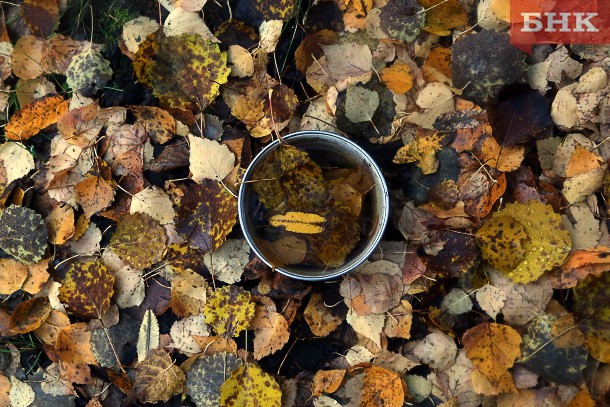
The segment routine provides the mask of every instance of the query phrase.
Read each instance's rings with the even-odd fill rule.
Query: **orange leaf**
[[[478,325],[466,331],[462,339],[466,353],[468,357],[479,371],[489,382],[496,391],[500,391],[500,386],[505,384],[508,369],[513,366],[515,359],[519,357],[521,353],[520,348],[521,338],[518,332],[507,325],[486,322]]]
[[[392,66],[386,67],[381,70],[381,80],[390,90],[396,94],[406,94],[413,86],[413,73],[411,67],[407,64],[396,62]]]
[[[405,400],[405,386],[399,374],[378,366],[372,366],[366,373],[364,380],[362,391],[362,397],[360,403],[360,407],[375,407],[379,406],[390,407],[402,407]]]
[[[571,177],[591,171],[600,168],[603,162],[601,158],[598,155],[591,152],[579,144],[575,144],[575,149],[573,154],[568,163],[566,171],[566,176]]]
[[[341,369],[339,370],[321,370],[316,373],[312,381],[312,396],[318,396],[323,393],[334,393],[341,385],[345,376],[346,371]]]
[[[36,297],[19,304],[12,313],[10,323],[10,329],[12,333],[21,334],[33,331],[39,327],[48,316],[51,311],[51,306],[48,297]]]
[[[63,328],[59,331],[55,345],[56,350],[60,359],[69,364],[77,364],[81,363],[88,364],[97,364],[97,361],[91,350],[91,333],[87,329],[87,323],[76,323]]]
[[[69,101],[64,99],[61,95],[51,95],[39,99],[24,107],[15,113],[7,124],[5,130],[7,138],[14,140],[26,140],[35,135],[43,129],[56,122],[60,116],[68,110],[69,105]]]
[[[85,214],[89,218],[99,211],[100,211],[108,207],[113,202],[115,190],[107,181],[100,177],[94,176],[89,176],[75,186],[76,195],[78,203],[81,205]]]

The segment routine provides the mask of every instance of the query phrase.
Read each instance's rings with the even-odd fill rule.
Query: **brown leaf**
[[[166,239],[165,229],[160,225],[158,221],[148,215],[139,212],[132,214],[128,214],[119,222],[116,230],[110,240],[109,246],[124,262],[137,269],[142,269],[150,267],[162,258],[166,249]]]
[[[10,295],[20,289],[28,276],[28,271],[27,266],[13,259],[0,259],[0,294],[5,295]]]
[[[263,306],[258,305],[256,309],[255,315],[250,324],[249,328],[255,330],[254,345],[254,356],[257,361],[264,357],[274,353],[281,349],[288,342],[290,334],[289,325],[285,318],[279,313],[267,309]]]
[[[150,351],[145,360],[138,365],[134,386],[134,390],[137,397],[140,401],[147,403],[155,403],[161,401],[167,401],[173,396],[183,391],[186,380],[184,372],[177,366],[173,362],[170,356],[165,350],[159,348]]]
[[[208,286],[204,278],[190,269],[187,269],[174,278],[171,285],[171,295],[170,306],[175,314],[180,317],[185,317],[193,315],[197,315],[201,313],[206,302]]]
[[[160,144],[164,144],[173,138],[176,132],[176,121],[172,115],[167,111],[157,107],[147,106],[130,106],[130,110],[132,110],[137,120],[143,123],[147,134],[153,141]]]
[[[58,0],[25,0],[21,7],[21,12],[27,26],[34,35],[42,37],[46,37],[51,35],[57,23],[59,16]]]
[[[42,130],[57,121],[60,116],[68,110],[69,101],[64,99],[62,95],[51,95],[37,100],[22,108],[13,115],[5,128],[6,137],[12,140],[26,140],[35,135]]]
[[[57,126],[63,138],[69,142],[82,148],[88,147],[94,143],[103,127],[105,122],[98,114],[99,108],[96,102],[71,110],[63,114],[57,121]]]
[[[11,315],[10,326],[11,333],[22,334],[36,330],[44,321],[48,317],[51,310],[51,305],[47,297],[36,297],[29,300],[22,302],[16,307]]]
[[[85,216],[90,217],[99,212],[107,208],[113,202],[115,191],[112,185],[103,178],[98,176],[89,176],[77,184],[75,187],[77,201],[83,209]]]
[[[91,350],[91,334],[87,329],[87,323],[76,323],[60,329],[57,336],[57,340],[55,344],[55,348],[60,359],[69,364],[97,364],[97,361]]]
[[[345,376],[346,371],[341,369],[339,370],[321,370],[316,373],[313,378],[312,383],[312,396],[315,397],[320,395],[323,393],[334,393],[341,385]]]
[[[45,221],[49,235],[49,243],[57,245],[61,245],[74,235],[75,225],[74,210],[68,205],[57,205],[46,218]]]
[[[304,317],[307,323],[314,335],[325,337],[337,328],[342,322],[344,318],[339,317],[334,315],[330,312],[329,307],[325,306],[322,295],[318,293],[313,293],[304,311]]]

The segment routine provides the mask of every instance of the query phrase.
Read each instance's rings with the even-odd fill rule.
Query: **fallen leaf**
[[[406,394],[403,386],[403,382],[399,374],[378,366],[373,366],[366,371],[363,384],[361,400],[359,405],[363,407],[373,407],[381,405],[395,407],[401,407],[404,403]]]
[[[255,330],[254,343],[254,356],[257,361],[264,357],[272,354],[283,348],[288,341],[290,336],[289,324],[282,314],[272,311],[267,310],[264,306],[255,306],[255,314],[248,327]]]
[[[97,360],[91,350],[91,334],[87,329],[87,323],[76,323],[60,328],[57,335],[57,339],[55,343],[55,348],[60,358],[63,362],[75,365],[80,364],[98,364]]]
[[[123,42],[129,52],[133,54],[137,53],[139,46],[146,38],[150,34],[158,30],[160,25],[148,17],[140,16],[123,24],[122,37]]]
[[[114,277],[102,263],[99,261],[83,261],[71,263],[60,288],[59,297],[60,301],[68,306],[71,313],[79,317],[86,318],[96,318],[100,319],[109,308],[111,303],[111,298],[114,292],[113,286],[114,282]]]
[[[250,247],[245,239],[228,239],[217,249],[211,253],[206,253],[203,258],[203,262],[211,274],[218,280],[228,284],[233,284],[239,282],[249,259]]]
[[[170,306],[176,315],[180,317],[184,317],[201,314],[206,303],[208,287],[207,283],[203,277],[188,268],[173,279],[171,287],[171,293]]]
[[[7,253],[25,264],[34,264],[41,260],[46,250],[47,246],[48,232],[42,217],[37,213],[31,209],[25,207],[12,205],[0,212],[0,222],[3,226],[0,230],[0,247]]]
[[[49,236],[48,240],[50,244],[59,245],[63,244],[74,235],[75,227],[74,210],[68,205],[57,205],[47,217],[45,221]]]
[[[497,315],[502,309],[505,303],[506,295],[503,290],[492,285],[487,284],[482,287],[478,289],[475,295],[481,309],[487,313],[491,318],[496,319]]]
[[[371,121],[376,110],[379,106],[379,95],[374,91],[356,85],[347,88],[345,103],[345,116],[354,123]]]
[[[220,181],[226,177],[233,169],[235,165],[235,156],[227,146],[216,141],[190,135],[189,134],[188,139],[190,147],[189,159],[190,165],[191,179],[198,183],[205,179]]]
[[[237,204],[235,199],[218,181],[204,180],[199,184],[189,187],[180,201],[176,210],[176,230],[193,246],[205,252],[213,251],[220,247],[235,224],[237,215]]]
[[[194,337],[199,336],[209,336],[208,326],[205,321],[205,317],[203,313],[197,315],[184,318],[177,321],[173,324],[170,330],[170,335],[176,349],[189,356],[197,354],[203,351],[198,344]]]
[[[110,183],[100,176],[89,176],[75,185],[76,199],[83,209],[85,216],[90,217],[109,207],[114,199],[115,193],[115,188]]]
[[[16,407],[26,407],[31,405],[35,400],[35,394],[32,388],[28,383],[20,381],[15,377],[11,375],[10,380],[11,387],[8,394],[11,404],[9,405]]]
[[[0,165],[4,170],[6,179],[1,187],[5,187],[9,184],[27,175],[30,171],[34,170],[35,166],[33,157],[24,144],[17,142],[5,142],[0,147]]]
[[[20,9],[25,22],[32,34],[42,37],[47,37],[52,34],[59,19],[59,9],[57,0],[25,0]]]
[[[23,107],[10,117],[10,121],[6,124],[5,131],[7,138],[14,140],[26,140],[35,135],[52,124],[56,123],[59,117],[68,110],[68,105],[69,101],[64,99],[62,95],[50,95],[35,101],[28,105]]]
[[[51,311],[51,306],[47,297],[36,297],[29,300],[21,302],[14,310],[11,315],[10,326],[11,333],[22,334],[33,331],[39,328],[40,326],[49,315]]]
[[[108,83],[112,77],[113,72],[110,66],[110,61],[104,59],[102,55],[92,47],[81,52],[74,56],[70,64],[65,72],[66,78],[66,82],[71,89],[85,96],[93,96],[97,91]]]
[[[510,374],[507,369],[513,366],[514,362],[521,354],[519,346],[521,343],[521,337],[517,331],[507,325],[492,323],[482,323],[466,331],[462,339],[466,353],[480,373],[484,375],[488,380],[497,393],[505,392],[508,390],[505,386],[505,379],[512,387],[512,379],[507,381],[506,377],[510,378]]]
[[[158,348],[160,343],[159,338],[159,325],[157,319],[152,310],[148,309],[145,313],[142,320],[142,323],[139,330],[137,345],[136,347],[138,356],[138,361],[143,362],[151,351]]]
[[[5,295],[11,295],[22,287],[28,276],[28,270],[27,266],[13,259],[0,259],[0,294]]]
[[[138,269],[143,269],[151,266],[162,258],[166,248],[166,238],[165,231],[156,220],[147,214],[139,213],[126,215],[118,224],[117,228],[110,240],[109,247],[125,262],[131,266]]]
[[[396,62],[394,64],[388,67],[384,67],[381,71],[381,80],[394,94],[406,94],[413,86],[413,72],[410,66],[404,63]]]
[[[318,396],[324,393],[334,393],[341,385],[345,376],[346,371],[341,369],[336,369],[334,370],[321,370],[317,372],[314,376],[312,380],[312,396]]]
[[[217,353],[213,355],[198,357],[191,367],[187,372],[186,386],[187,392],[198,406],[207,407],[216,407],[220,405],[220,387],[243,362],[234,355],[230,353]]]
[[[423,29],[431,33],[442,36],[451,34],[451,30],[458,27],[464,26],[468,24],[468,16],[464,9],[462,4],[457,0],[441,1],[443,0],[419,0],[419,2],[426,10],[425,17],[425,24]]]
[[[204,307],[203,312],[205,316],[205,321],[213,327],[218,335],[229,337],[237,337],[242,330],[246,329],[249,325],[251,320],[254,316],[255,306],[250,297],[250,293],[239,287],[234,285],[229,285],[217,289],[210,295]]]
[[[184,372],[177,366],[173,362],[169,354],[164,349],[155,349],[149,352],[145,360],[138,364],[134,385],[134,391],[140,401],[147,403],[155,403],[161,401],[166,401],[176,394],[180,393],[184,389],[186,378]]]
[[[171,107],[180,108],[205,109],[219,93],[220,85],[227,81],[230,69],[226,65],[227,58],[226,53],[220,52],[218,45],[195,34],[185,34],[175,37],[165,37],[161,31],[149,35],[140,45],[139,49],[134,58],[134,71],[139,81],[153,89],[154,94]],[[168,55],[172,58],[155,58],[156,55]]]
[[[571,248],[570,238],[562,223],[560,216],[554,212],[551,206],[542,204],[538,201],[530,201],[526,204],[510,204],[503,210],[495,213],[493,219],[477,232],[477,241],[482,251],[483,256],[490,264],[503,272],[514,281],[520,283],[526,283],[537,280],[544,272],[562,263],[567,257]]]
[[[169,196],[161,188],[154,186],[144,189],[133,196],[131,201],[130,210],[130,214],[141,213],[148,215],[157,221],[162,225],[171,224],[175,216],[175,212]]]
[[[333,331],[341,324],[344,318],[334,315],[329,308],[325,305],[321,294],[317,293],[313,293],[303,313],[305,319],[313,334],[322,337],[329,335]]]
[[[281,393],[280,388],[274,378],[252,363],[248,363],[238,367],[232,372],[230,377],[220,386],[220,405],[224,407],[235,405],[247,407],[254,407],[262,404],[269,407],[279,407],[281,404]]]

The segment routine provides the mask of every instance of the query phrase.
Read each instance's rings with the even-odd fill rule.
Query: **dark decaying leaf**
[[[183,371],[177,366],[173,362],[170,355],[164,349],[155,349],[150,352],[145,360],[139,364],[135,379],[134,390],[138,399],[143,402],[148,403],[155,403],[161,401],[166,401],[174,395],[179,393],[183,390],[185,382],[185,376]]]
[[[177,207],[176,214],[176,230],[190,245],[206,252],[215,250],[225,241],[228,234],[236,223],[237,211],[237,201],[220,182],[212,180],[204,180],[200,183],[189,186]]]
[[[186,376],[186,389],[192,400],[200,407],[217,407],[220,402],[220,387],[228,378],[233,371],[242,364],[241,360],[231,353],[217,353],[210,356],[200,356],[191,367]]]
[[[389,0],[381,9],[380,19],[382,30],[392,39],[397,41],[406,42],[412,41],[419,33],[425,22],[426,13],[423,12],[423,7],[415,0]]]
[[[43,217],[31,209],[20,206],[10,206],[0,213],[0,247],[6,252],[20,261],[26,264],[33,264],[41,260],[46,250],[48,236],[48,232]]]
[[[110,306],[112,296],[114,292],[114,276],[100,260],[92,260],[90,261],[82,261],[71,263],[69,266],[59,292],[59,299],[68,306],[68,311],[79,317],[88,318],[101,318]]]
[[[155,33],[151,34],[140,45],[134,59],[134,71],[139,81],[152,88],[155,95],[164,103],[173,108],[204,110],[219,93],[220,85],[227,81],[230,69],[226,66],[227,62],[227,54],[220,51],[218,45],[196,34],[183,34],[179,36],[166,37],[161,29]]]
[[[234,337],[238,336],[240,332],[248,327],[251,320],[254,316],[255,305],[251,300],[251,296],[249,292],[235,285],[230,285],[218,289],[213,292],[208,299],[203,310],[206,322],[213,327],[218,335],[222,335],[226,337]]]

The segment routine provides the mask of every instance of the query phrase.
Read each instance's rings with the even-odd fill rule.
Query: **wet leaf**
[[[270,407],[279,407],[281,404],[281,392],[279,386],[273,377],[251,362],[237,368],[232,372],[230,377],[224,382],[220,388],[220,403],[222,407],[234,406],[253,407],[263,405]]]
[[[113,286],[114,282],[114,277],[108,270],[105,265],[98,260],[84,261],[71,263],[60,288],[59,295],[60,301],[68,306],[71,313],[79,317],[86,318],[96,318],[100,319],[109,308],[114,290]]]
[[[530,201],[526,204],[510,204],[503,210],[495,213],[493,219],[477,232],[477,241],[482,251],[483,256],[490,264],[503,272],[515,282],[525,283],[537,280],[544,272],[561,263],[566,259],[571,248],[571,243],[569,234],[562,224],[561,217],[553,211],[553,208],[538,201]]]
[[[237,215],[237,205],[236,200],[218,181],[204,180],[200,183],[189,187],[180,201],[176,211],[176,229],[191,245],[205,252],[213,251],[220,247],[235,224]]]
[[[157,221],[150,216],[142,213],[127,214],[118,224],[116,231],[112,236],[109,244],[113,251],[125,262],[134,268],[141,269],[147,268],[151,266],[162,258],[166,248],[166,239],[165,230],[161,227]]]
[[[279,227],[284,227],[286,231],[291,232],[305,234],[317,234],[323,232],[323,222],[325,221],[324,217],[312,213],[296,212],[288,212],[285,214],[272,216],[269,221],[272,226]]]
[[[139,81],[152,88],[155,95],[171,107],[196,109],[201,110],[208,106],[219,93],[220,85],[226,82],[230,71],[226,65],[227,59],[226,53],[220,52],[218,45],[195,34],[184,34],[174,37],[166,37],[160,30],[147,37],[145,41],[141,43],[134,59],[134,71]]]
[[[56,123],[59,117],[68,110],[68,106],[69,102],[60,95],[50,95],[37,100],[22,108],[12,115],[10,121],[6,124],[5,131],[6,136],[12,140],[26,140],[35,135],[52,124]]]
[[[250,293],[241,288],[234,285],[229,285],[218,289],[213,292],[208,299],[203,310],[205,317],[205,321],[213,327],[218,335],[229,337],[237,337],[242,330],[248,328],[251,320],[254,316],[255,306],[250,297]]]
[[[499,393],[510,391],[510,388],[514,388],[511,376],[507,369],[513,366],[514,362],[521,354],[519,346],[521,343],[521,337],[517,331],[507,325],[484,322],[466,331],[462,339],[467,355],[481,374],[487,379],[495,391]]]
[[[32,264],[41,260],[46,250],[47,246],[48,232],[42,216],[28,208],[20,206],[11,206],[0,212],[0,222],[3,226],[0,229],[0,247],[6,252],[20,261],[25,264]]]
[[[161,401],[167,401],[174,395],[179,393],[183,390],[186,379],[184,372],[177,366],[173,362],[169,354],[164,349],[156,349],[149,352],[145,360],[138,365],[134,386],[134,390],[139,400],[146,403],[155,403]]]

